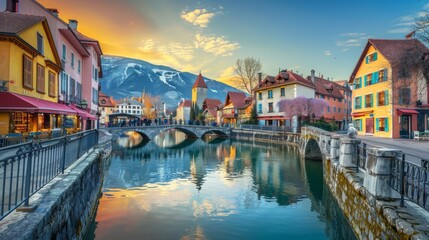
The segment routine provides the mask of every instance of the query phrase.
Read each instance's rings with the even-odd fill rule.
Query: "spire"
[[[207,88],[207,86],[201,74],[201,72],[200,72],[192,88]]]

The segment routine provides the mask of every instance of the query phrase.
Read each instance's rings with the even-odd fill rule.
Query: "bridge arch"
[[[304,155],[305,159],[312,160],[317,160],[322,161],[322,152],[320,147],[318,143],[314,138],[310,138],[309,140],[308,138],[306,145],[305,143]]]

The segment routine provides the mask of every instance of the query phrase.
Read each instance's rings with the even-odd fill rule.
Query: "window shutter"
[[[364,96],[363,99],[363,107],[366,107],[366,96]]]
[[[359,102],[360,108],[364,107],[362,105],[362,97],[359,97]]]
[[[376,97],[376,106],[379,106],[379,93],[375,93]]]
[[[371,94],[370,97],[370,106],[373,107],[374,106],[373,103],[373,94]]]
[[[367,82],[367,76],[365,74],[364,79],[364,86],[366,86]]]
[[[376,130],[378,133],[379,129],[379,118],[377,118],[375,119],[376,125]]]
[[[388,122],[389,118],[385,118],[385,132],[388,132],[389,130],[389,120]]]
[[[386,107],[389,103],[389,91],[387,90],[385,90],[385,105]]]
[[[362,129],[362,121],[363,123],[362,119],[360,122],[359,120],[360,129],[359,127],[360,131],[362,131],[363,127]]]
[[[367,64],[368,64],[369,58],[369,56],[366,56],[366,61],[365,59],[366,63]]]
[[[374,79],[374,83],[378,83],[379,81],[379,73],[377,72],[375,72],[373,77]]]
[[[387,69],[382,70],[384,71],[383,77],[384,79],[382,80],[387,81],[387,76],[388,78],[387,73],[388,75]]]
[[[374,61],[377,60],[378,55],[376,51],[374,54],[373,60],[374,58]]]

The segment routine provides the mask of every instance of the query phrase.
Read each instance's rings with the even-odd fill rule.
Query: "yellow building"
[[[0,12],[0,87],[0,134],[4,134],[15,132],[28,133],[34,131],[48,131],[61,126],[62,116],[65,114],[77,114],[72,109],[65,105],[58,103],[58,74],[61,69],[61,62],[55,47],[47,21],[44,17],[4,12]]]
[[[422,43],[414,39],[392,40],[385,40],[369,39],[348,82],[354,84],[353,95],[353,106],[352,115],[355,126],[360,134],[391,138],[412,138],[412,132],[418,129],[427,129],[427,123],[423,120],[418,120],[427,118],[429,108],[425,108],[428,102],[427,87],[425,92],[420,91],[418,87],[425,80],[418,64],[418,60],[423,54],[427,54],[428,50]]]

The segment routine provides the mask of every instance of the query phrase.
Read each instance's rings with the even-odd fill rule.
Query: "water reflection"
[[[97,239],[115,239],[119,238],[136,239],[273,239],[341,239],[344,235],[353,239],[353,234],[338,209],[328,191],[323,186],[321,163],[301,163],[296,148],[287,146],[227,140],[220,143],[213,144],[202,141],[186,139],[180,143],[181,147],[163,147],[151,140],[143,147],[128,149],[116,147],[105,179],[103,192],[96,218],[98,224],[94,234]]]
[[[119,146],[126,148],[131,148],[141,146],[141,144],[146,142],[148,141],[143,141],[143,138],[139,133],[132,131],[128,132],[127,132],[122,135],[118,137],[117,141],[116,141]]]

